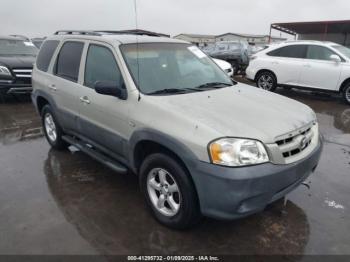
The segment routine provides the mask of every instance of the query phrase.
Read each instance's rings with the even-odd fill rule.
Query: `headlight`
[[[209,146],[209,150],[212,163],[225,166],[244,166],[264,163],[269,161],[269,158],[264,146],[261,142],[255,140],[234,138],[223,138],[212,142]]]
[[[8,68],[4,66],[0,66],[0,76],[11,76],[11,73]]]

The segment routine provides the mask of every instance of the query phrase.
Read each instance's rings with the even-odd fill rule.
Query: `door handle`
[[[51,84],[47,87],[50,87],[48,88],[54,91],[57,91],[57,89],[55,85],[56,84]]]
[[[312,66],[309,64],[305,64],[302,66],[309,68]]]
[[[88,97],[86,96],[82,96],[84,97],[80,97],[80,100],[82,103],[89,104],[91,103]]]

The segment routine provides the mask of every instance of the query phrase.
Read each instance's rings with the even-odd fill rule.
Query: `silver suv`
[[[270,92],[234,82],[206,55],[196,47],[186,42],[162,37],[131,34],[136,32],[59,31],[43,43],[33,71],[33,87],[32,100],[41,116],[46,138],[53,148],[62,149],[72,145],[120,173],[133,173],[139,176],[140,186],[150,210],[158,221],[172,228],[186,228],[197,222],[201,215],[222,219],[235,219],[261,211],[270,203],[281,198],[300,184],[314,171],[318,163],[322,147],[315,113],[306,105]]]

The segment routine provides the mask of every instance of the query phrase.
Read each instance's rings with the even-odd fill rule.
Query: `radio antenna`
[[[137,80],[139,88],[140,88],[141,85],[140,80],[140,75],[139,70],[140,72],[139,57],[139,47],[138,38],[138,34],[136,34],[136,48],[137,54],[136,52],[137,66]],[[138,25],[138,21],[137,4],[137,0],[134,0],[134,4],[135,20],[136,31],[139,30]],[[138,91],[138,101],[142,100],[141,99],[141,93],[139,89]]]

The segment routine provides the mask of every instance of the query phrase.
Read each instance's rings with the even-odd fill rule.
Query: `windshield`
[[[199,87],[211,83],[221,83],[227,86],[232,85],[232,81],[206,54],[196,47],[187,44],[167,43],[143,43],[139,44],[128,44],[120,46],[122,53],[135,82],[142,93],[149,94],[166,89],[169,90],[187,90]]]
[[[31,42],[20,40],[0,39],[0,56],[13,55],[27,55],[36,56],[38,52],[38,49],[34,46],[35,45]]]
[[[350,58],[350,49],[344,46],[340,45],[336,45],[332,47],[334,48],[344,55],[348,58]]]

